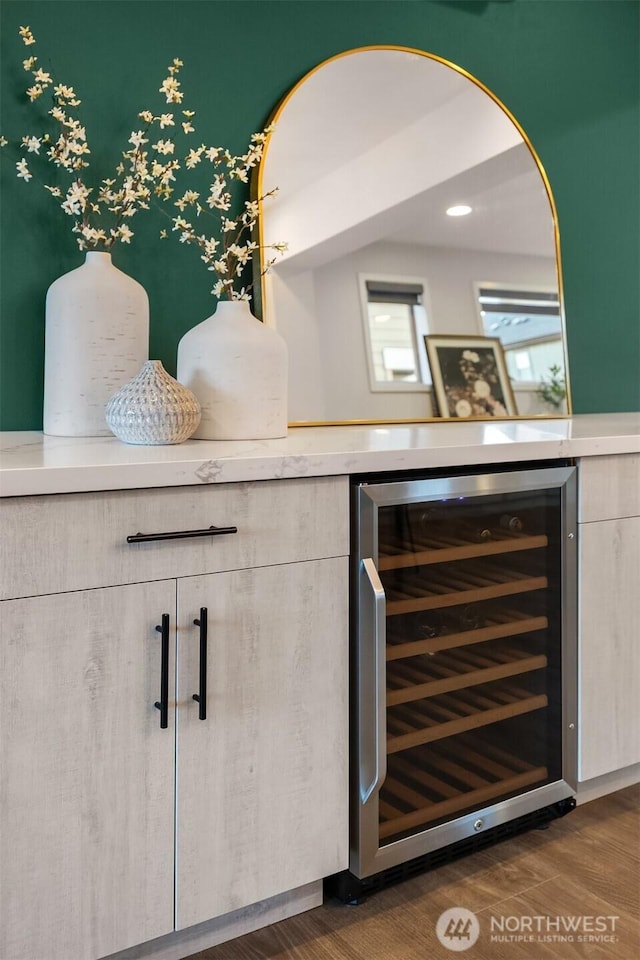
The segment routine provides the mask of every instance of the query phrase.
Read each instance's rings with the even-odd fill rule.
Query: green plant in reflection
[[[542,400],[550,405],[557,410],[563,405],[566,397],[566,385],[564,377],[562,375],[562,369],[559,365],[555,364],[549,367],[549,378],[543,378],[541,383],[537,390],[537,394]]]

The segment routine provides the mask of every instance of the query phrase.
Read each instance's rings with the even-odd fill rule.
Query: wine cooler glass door
[[[359,875],[367,875],[572,795],[575,784],[576,741],[575,676],[575,478],[572,466],[489,475],[360,485],[356,494],[359,506],[358,549],[358,715],[359,790],[357,800],[355,859]]]

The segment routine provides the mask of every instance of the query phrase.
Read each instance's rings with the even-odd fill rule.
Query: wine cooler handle
[[[165,730],[168,726],[168,696],[169,680],[168,676],[169,672],[169,614],[162,614],[162,623],[154,628],[161,633],[161,686],[160,701],[156,701],[153,706],[160,711],[160,728]]]
[[[362,585],[369,588],[370,597],[361,601],[362,620],[360,633],[359,708],[360,783],[360,797],[363,804],[367,802],[374,792],[380,788],[386,776],[386,596],[373,558],[362,559]],[[371,780],[369,772],[373,769],[374,773]]]
[[[193,624],[199,627],[199,693],[193,695],[193,700],[199,703],[199,720],[206,720],[207,678],[207,608],[203,606],[200,610],[199,618],[193,620]]]

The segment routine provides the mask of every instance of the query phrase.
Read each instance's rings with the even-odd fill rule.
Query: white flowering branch
[[[247,153],[241,156],[233,156],[225,148],[201,146],[189,152],[184,164],[187,169],[192,169],[207,160],[215,171],[206,197],[201,203],[201,194],[194,190],[187,190],[173,204],[180,209],[180,214],[172,217],[173,231],[178,233],[180,242],[197,245],[208,270],[216,274],[216,281],[210,293],[219,298],[234,300],[249,300],[253,283],[241,285],[241,278],[245,268],[257,251],[263,251],[261,276],[276,262],[277,256],[286,250],[286,243],[277,243],[261,246],[253,239],[260,211],[260,204],[275,194],[277,189],[272,190],[255,200],[244,201],[242,213],[234,218],[227,216],[232,207],[232,184],[248,184],[251,169],[256,167],[262,156],[266,139],[273,128],[268,126],[262,133],[253,133]],[[213,217],[215,224],[210,233],[200,232],[182,215],[189,206],[199,218]],[[265,261],[263,253],[269,249],[276,255]],[[161,236],[166,237],[168,232],[162,231]]]
[[[35,177],[30,164],[46,162],[73,178],[66,187],[46,182],[44,177],[36,176],[51,195],[60,200],[60,208],[75,221],[72,228],[81,250],[109,250],[117,242],[130,243],[133,233],[127,222],[140,210],[148,210],[152,194],[167,200],[173,191],[171,184],[180,165],[175,156],[174,140],[160,138],[146,149],[152,127],[157,126],[161,131],[177,125],[174,112],[155,114],[147,109],[138,113],[143,128],[132,132],[128,142],[132,146],[122,153],[113,178],[103,179],[97,190],[87,185],[83,173],[90,166],[87,158],[90,154],[85,128],[74,111],[82,104],[72,87],[54,81],[50,73],[37,66],[37,57],[32,55],[23,61],[23,68],[34,78],[26,93],[31,104],[47,93],[53,98],[48,114],[54,122],[52,131],[46,131],[41,135],[30,134],[22,137],[19,147],[28,154],[16,163],[17,178],[27,182]],[[175,58],[159,90],[169,104],[181,104],[183,96],[177,76],[184,63]],[[194,132],[192,111],[183,110],[181,125],[184,135]],[[20,27],[19,33],[25,45],[30,46],[36,43],[30,27]],[[8,146],[8,139],[0,136],[0,147]]]

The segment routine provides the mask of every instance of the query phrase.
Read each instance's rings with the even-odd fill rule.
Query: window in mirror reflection
[[[428,321],[424,303],[425,295],[425,282],[406,278],[359,275],[370,379],[372,390],[392,390],[396,389],[425,390],[430,378],[423,337],[428,331]]]
[[[486,282],[476,284],[476,297],[484,335],[492,337],[499,337],[503,345],[506,363],[510,379],[521,384],[539,384],[547,375],[551,367],[556,366],[562,368],[564,363],[560,306],[557,290],[529,289],[510,285]]]

